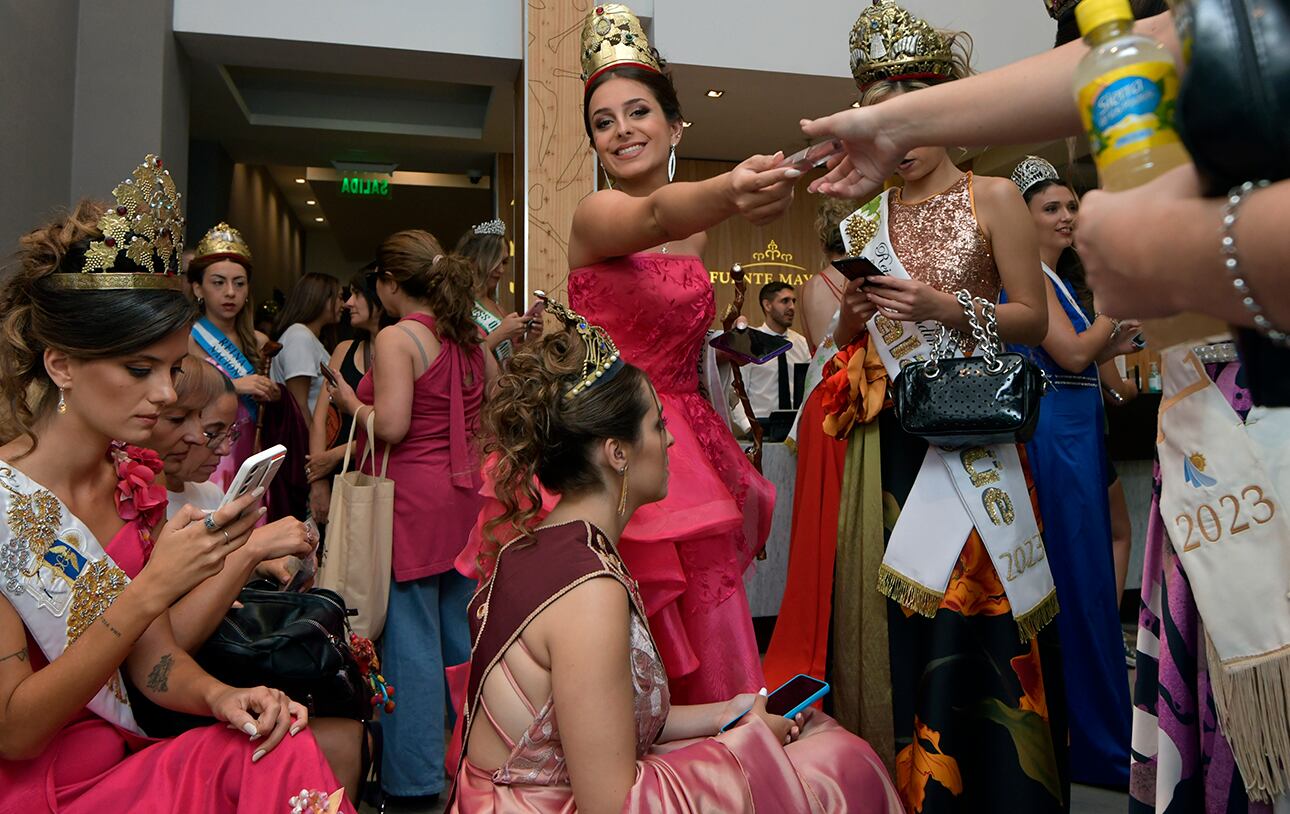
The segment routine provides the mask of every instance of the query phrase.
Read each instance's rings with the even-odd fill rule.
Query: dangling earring
[[[675,177],[677,157],[676,156],[676,144],[671,145],[668,163],[668,178],[670,183]]]
[[[612,179],[609,175],[607,169],[602,168],[604,171],[605,180],[607,188],[611,190],[615,187],[613,187]]]
[[[67,410],[65,399],[64,389],[60,386],[59,391],[59,397],[57,405],[57,412],[60,414],[65,414]]]
[[[619,471],[619,473],[622,478],[622,482],[617,512],[620,517],[625,513],[627,504],[628,490],[628,483],[627,479],[628,465],[625,463]]]
[[[200,311],[204,311],[204,307],[205,303],[203,297],[198,296],[196,299],[196,306]]]

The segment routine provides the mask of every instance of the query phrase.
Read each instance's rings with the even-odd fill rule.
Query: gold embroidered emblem
[[[846,220],[845,225],[846,235],[850,251],[854,254],[858,254],[876,235],[878,230],[878,220],[867,216],[861,209],[855,213]]]
[[[130,582],[125,573],[105,558],[90,564],[77,579],[73,588],[71,604],[67,625],[67,640],[69,645],[77,640],[84,632],[115,600]]]
[[[29,495],[14,492],[7,508],[7,521],[12,534],[25,544],[31,555],[30,568],[23,570],[23,575],[29,577],[35,574],[46,554],[57,538],[57,530],[61,520],[61,505],[56,497],[48,491],[41,490]]]

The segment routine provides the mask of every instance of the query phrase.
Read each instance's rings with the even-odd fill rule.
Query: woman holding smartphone
[[[257,518],[259,493],[244,496],[210,515],[189,508],[164,524],[165,489],[154,481],[160,459],[134,446],[147,440],[165,407],[175,399],[174,378],[186,353],[192,310],[177,270],[184,226],[177,191],[156,157],[148,156],[128,183],[117,186],[115,208],[83,200],[68,214],[22,237],[17,268],[0,289],[6,343],[0,354],[4,444],[0,447],[0,551],[0,778],[0,811],[282,811],[301,790],[329,796],[339,785],[308,729],[308,710],[274,689],[227,687],[204,672],[173,637],[169,608],[195,587],[222,570],[227,558],[243,546]],[[135,719],[124,687],[127,679],[150,701],[176,711],[214,717],[220,722],[168,740],[150,739]],[[145,550],[151,556],[137,571],[125,564]],[[342,798],[340,811],[354,811]]]
[[[475,814],[513,811],[664,814],[765,811],[897,814],[903,810],[883,766],[866,744],[822,714],[809,709],[792,719],[767,712],[767,699],[751,691],[699,706],[672,704],[667,675],[635,577],[618,552],[624,531],[640,508],[665,499],[670,489],[669,448],[675,443],[663,402],[643,370],[623,361],[608,334],[555,302],[549,303],[562,327],[518,351],[484,409],[484,450],[498,455],[490,473],[504,512],[485,527],[486,544],[497,565],[470,603],[472,647],[462,758],[448,811]],[[546,518],[538,520],[538,485],[559,499]],[[622,471],[633,472],[630,488],[623,490]],[[718,730],[743,715],[730,731]]]
[[[510,244],[506,237],[506,224],[498,218],[473,227],[460,237],[454,250],[455,254],[468,258],[474,263],[476,274],[476,297],[471,317],[486,336],[485,345],[499,362],[505,362],[513,354],[515,344],[525,341],[532,331],[540,332],[541,321],[536,312],[521,314],[514,312],[507,313],[498,302],[498,290],[511,258]]]

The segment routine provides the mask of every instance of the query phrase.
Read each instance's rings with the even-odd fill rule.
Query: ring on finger
[[[231,544],[231,539],[229,534],[227,530],[221,528],[221,532],[223,533],[226,543],[226,545]]]
[[[212,533],[221,529],[214,518],[214,512],[206,514],[204,521],[204,525],[207,530]]]

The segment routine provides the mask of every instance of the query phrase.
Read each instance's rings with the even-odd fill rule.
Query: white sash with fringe
[[[951,450],[930,446],[889,542],[879,574],[879,591],[903,606],[932,618],[942,601],[954,567],[973,528],[979,532],[1007,594],[1022,641],[1029,641],[1055,617],[1058,609],[1055,589],[1016,445],[1002,444]],[[889,189],[843,221],[841,227],[848,254],[866,257],[888,276],[911,279],[891,245],[887,217]],[[866,325],[893,383],[905,365],[929,358],[940,329],[938,322],[897,322],[877,314]]]
[[[129,583],[128,576],[115,565],[87,527],[51,493],[20,472],[0,460],[0,504],[5,521],[0,527],[0,588],[49,662],[53,662],[106,610]],[[87,708],[104,719],[124,729],[143,735],[133,716],[119,670],[91,700]]]
[[[1220,725],[1230,743],[1250,797],[1263,802],[1290,791],[1290,513],[1290,409],[1253,408],[1244,424],[1209,376],[1194,351],[1184,345],[1163,352],[1163,389],[1158,447],[1161,481],[1160,516],[1193,590],[1206,634],[1210,673]]]

